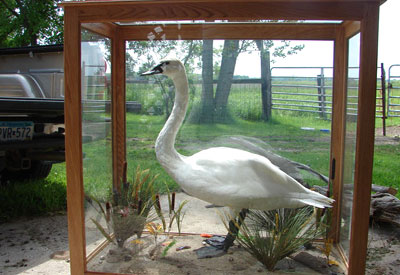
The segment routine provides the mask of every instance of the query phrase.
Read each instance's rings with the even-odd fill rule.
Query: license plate
[[[16,141],[31,140],[33,135],[33,122],[0,122],[0,141],[4,142],[5,141]]]

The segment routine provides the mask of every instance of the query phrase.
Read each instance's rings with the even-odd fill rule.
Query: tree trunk
[[[271,118],[272,102],[271,77],[270,62],[270,52],[264,49],[264,45],[262,40],[255,40],[256,44],[260,52],[261,75],[261,88],[262,110],[262,120],[267,121]]]
[[[213,123],[214,105],[214,100],[213,77],[213,40],[203,40],[202,59],[202,85],[201,104],[201,108],[199,122],[202,123]]]
[[[217,84],[215,99],[215,120],[222,122],[226,121],[227,115],[228,115],[227,110],[228,99],[231,87],[236,62],[239,51],[239,40],[225,40],[224,45],[222,56],[221,66]]]

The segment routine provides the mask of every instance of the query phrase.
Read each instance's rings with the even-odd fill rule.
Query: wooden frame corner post
[[[79,17],[77,11],[73,8],[65,7],[64,14],[64,67],[65,79],[64,83],[65,87],[65,144],[66,164],[67,186],[67,205],[70,258],[70,266],[71,274],[83,274],[85,269],[86,243],[85,239],[84,218],[84,209],[83,205],[84,199],[83,185],[82,154],[82,128],[81,105],[81,38]]]
[[[334,70],[332,110],[332,120],[330,164],[330,180],[333,185],[333,196],[335,200],[332,211],[332,221],[330,231],[328,237],[333,239],[334,244],[340,241],[341,212],[343,183],[343,170],[344,154],[346,111],[346,83],[347,51],[347,45],[344,33],[344,28],[343,26],[336,29],[336,37],[334,43]]]
[[[120,191],[120,179],[122,178],[123,164],[126,160],[126,118],[125,75],[125,52],[126,50],[125,41],[120,38],[118,28],[112,40],[112,56],[111,58],[112,62],[111,66],[112,70],[112,135],[113,177],[113,185],[116,190]]]
[[[376,95],[377,58],[379,5],[374,3],[369,3],[366,7],[364,16],[361,22],[360,63],[359,90],[358,112],[355,165],[353,203],[350,246],[348,274],[352,274],[357,275],[365,273],[365,269],[369,226],[369,214],[371,190],[374,146],[374,136]]]

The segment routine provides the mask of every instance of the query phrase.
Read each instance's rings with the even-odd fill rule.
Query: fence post
[[[261,88],[262,110],[262,120],[266,121],[270,120],[271,116],[272,106],[271,79],[270,56],[270,52],[264,49],[263,40],[256,40],[257,47],[260,51],[261,76]]]
[[[381,63],[381,82],[382,100],[382,126],[383,136],[386,136],[386,78],[385,74],[384,65],[385,64]]]
[[[326,117],[325,97],[325,83],[324,72],[324,68],[321,68],[321,74],[319,75],[317,75],[317,80],[318,94],[318,98],[320,109],[319,107],[320,117],[321,117],[325,119]]]

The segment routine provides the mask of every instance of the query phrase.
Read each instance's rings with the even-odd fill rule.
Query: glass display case
[[[209,199],[190,185],[178,186],[181,172],[171,172],[173,159],[162,160],[155,141],[165,123],[172,124],[177,115],[174,104],[180,89],[187,89],[187,109],[178,115],[181,123],[174,124],[176,137],[171,138],[179,155],[190,156],[206,149],[226,147],[244,150],[269,159],[272,164],[304,186],[334,199],[333,207],[314,215],[324,224],[323,233],[313,235],[320,252],[313,256],[336,260],[335,272],[345,270],[350,274],[361,274],[365,267],[369,206],[365,197],[370,195],[372,169],[374,109],[366,106],[374,106],[376,82],[368,76],[376,75],[377,17],[380,1],[249,1],[108,1],[64,2],[65,22],[65,72],[66,150],[71,274],[132,274],[143,272],[190,273],[189,267],[206,272],[261,272],[265,270],[248,252],[233,247],[233,253],[210,259],[202,259],[194,250],[202,248],[204,239],[210,235],[224,235],[235,226],[243,233],[236,236],[239,243],[249,228],[245,222],[255,213],[241,211],[234,225],[229,224],[234,214],[226,207],[215,211],[215,206],[225,206],[221,195],[221,205],[217,198]],[[326,42],[321,54],[332,56],[332,66],[308,72],[305,76],[271,67],[271,60],[301,51],[302,40]],[[162,73],[174,59],[180,59],[188,81],[183,88],[174,79],[160,75],[143,76],[161,60],[168,60],[155,69]],[[291,211],[273,213],[273,234],[285,232],[283,220],[290,216]],[[289,263],[278,268],[301,272],[312,272],[304,265]],[[246,178],[247,162],[233,172],[236,176]],[[197,177],[213,176],[211,163],[208,169]],[[304,221],[315,220],[310,211]],[[264,239],[278,239],[267,234]],[[213,154],[210,160],[221,157]]]

